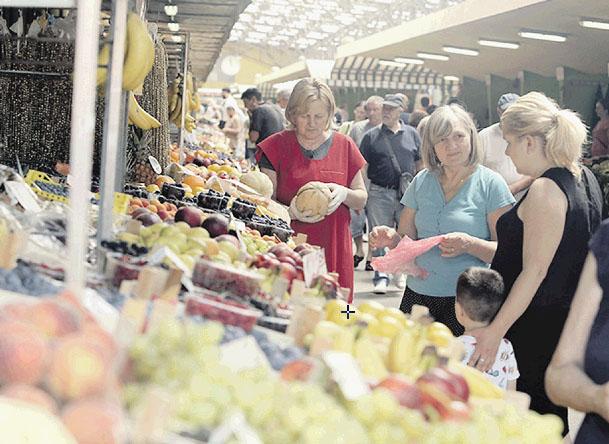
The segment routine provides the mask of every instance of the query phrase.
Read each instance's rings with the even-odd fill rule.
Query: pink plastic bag
[[[402,273],[424,279],[428,276],[428,271],[415,264],[415,259],[443,241],[444,236],[436,236],[414,241],[407,236],[404,236],[397,246],[388,252],[385,256],[374,258],[371,262],[372,267],[377,271],[386,273],[397,274]]]

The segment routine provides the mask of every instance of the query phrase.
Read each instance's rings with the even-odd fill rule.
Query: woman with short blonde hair
[[[588,241],[600,222],[602,199],[600,188],[591,172],[578,163],[586,136],[585,126],[573,111],[560,109],[554,101],[536,91],[521,97],[501,115],[501,125],[504,139],[508,142],[506,153],[512,160],[518,172],[535,178],[532,185],[518,203],[497,222],[497,247],[491,266],[503,276],[506,292],[506,301],[489,326],[473,331],[477,345],[469,363],[486,372],[492,365],[501,341],[505,336],[512,342],[521,376],[518,380],[517,389],[531,395],[531,408],[540,413],[552,413],[561,417],[568,432],[567,410],[552,403],[544,390],[544,374],[560,337],[587,253]]]
[[[350,209],[362,210],[368,198],[362,173],[365,162],[358,148],[350,138],[331,130],[335,107],[334,98],[328,86],[316,79],[304,79],[297,83],[290,97],[286,110],[286,117],[293,127],[269,137],[258,145],[257,157],[262,172],[268,175],[274,186],[273,198],[290,208],[293,229],[308,236],[308,243],[324,247],[328,271],[338,272],[341,286],[349,289],[353,295],[353,264],[352,241],[350,229]],[[295,205],[295,198],[300,188],[310,182],[323,182],[330,190],[330,201],[325,214],[302,214]]]
[[[457,278],[466,269],[473,266],[486,266],[490,263],[496,244],[495,224],[498,218],[512,207],[514,199],[502,177],[493,171],[481,165],[480,143],[471,117],[458,105],[439,107],[423,124],[422,156],[426,167],[413,180],[403,197],[401,202],[405,207],[401,215],[398,231],[387,227],[375,227],[371,233],[370,240],[372,248],[395,247],[402,236],[406,235],[412,239],[421,239],[441,235],[445,237],[442,243],[416,259],[416,264],[429,272],[428,278],[409,276],[400,308],[405,312],[409,312],[414,304],[423,305],[430,309],[430,314],[438,321],[447,325],[455,335],[462,335],[463,329],[456,318],[454,307]]]
[[[296,120],[297,116],[306,113],[313,101],[319,101],[324,104],[328,112],[328,116],[324,127],[327,132],[332,126],[334,116],[336,109],[335,100],[332,92],[326,84],[316,79],[310,78],[302,80],[296,84],[290,96],[285,112],[286,118],[291,124],[293,128],[296,127]]]

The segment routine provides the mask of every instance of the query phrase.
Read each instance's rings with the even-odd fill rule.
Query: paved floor
[[[372,282],[373,272],[369,272],[365,271],[365,261],[362,261],[355,271],[354,282],[355,296],[354,298],[356,306],[364,300],[375,300],[381,303],[387,307],[392,307],[399,308],[403,292],[403,290],[400,290],[391,283],[389,284],[387,293],[384,295],[378,295],[373,293],[373,286]],[[367,249],[367,242],[364,243],[364,248]]]

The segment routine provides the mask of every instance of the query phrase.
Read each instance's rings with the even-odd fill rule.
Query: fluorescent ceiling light
[[[582,18],[579,22],[580,26],[588,28],[603,30],[609,30],[609,21],[596,19],[592,18]]]
[[[405,63],[401,63],[394,61],[384,60],[380,60],[379,63],[379,65],[384,66],[400,68],[403,68],[407,66]]]
[[[411,64],[420,65],[424,63],[424,61],[420,59],[414,58],[401,57],[397,57],[393,59],[395,60],[395,62],[407,64]]]
[[[460,79],[459,77],[450,75],[446,75],[442,78],[447,81],[459,81]]]
[[[417,55],[419,58],[433,60],[444,61],[448,61],[449,57],[444,55],[431,53],[422,52],[418,52]]]
[[[166,14],[166,15],[171,17],[177,15],[178,11],[178,6],[176,5],[168,4],[164,6],[164,10]]]
[[[518,49],[520,45],[518,44],[520,43],[493,40],[483,39],[479,39],[478,42],[480,45],[485,46],[500,48],[507,49]]]
[[[527,30],[523,30],[518,33],[519,36],[525,38],[548,41],[555,42],[565,42],[567,39],[565,35],[544,32],[540,31]]]
[[[455,54],[471,56],[477,56],[479,55],[479,51],[471,49],[457,47],[449,46],[443,46],[443,50],[446,52]]]
[[[170,22],[169,21],[168,26],[169,31],[174,32],[178,32],[180,29],[180,24],[175,22]]]

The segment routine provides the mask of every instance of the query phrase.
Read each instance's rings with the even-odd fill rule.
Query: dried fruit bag
[[[397,246],[388,252],[385,256],[374,258],[371,262],[372,267],[377,271],[387,273],[395,274],[402,273],[424,279],[428,276],[428,271],[416,265],[415,259],[425,253],[438,244],[443,240],[443,236],[435,236],[419,240],[411,240],[408,236],[404,236]]]

